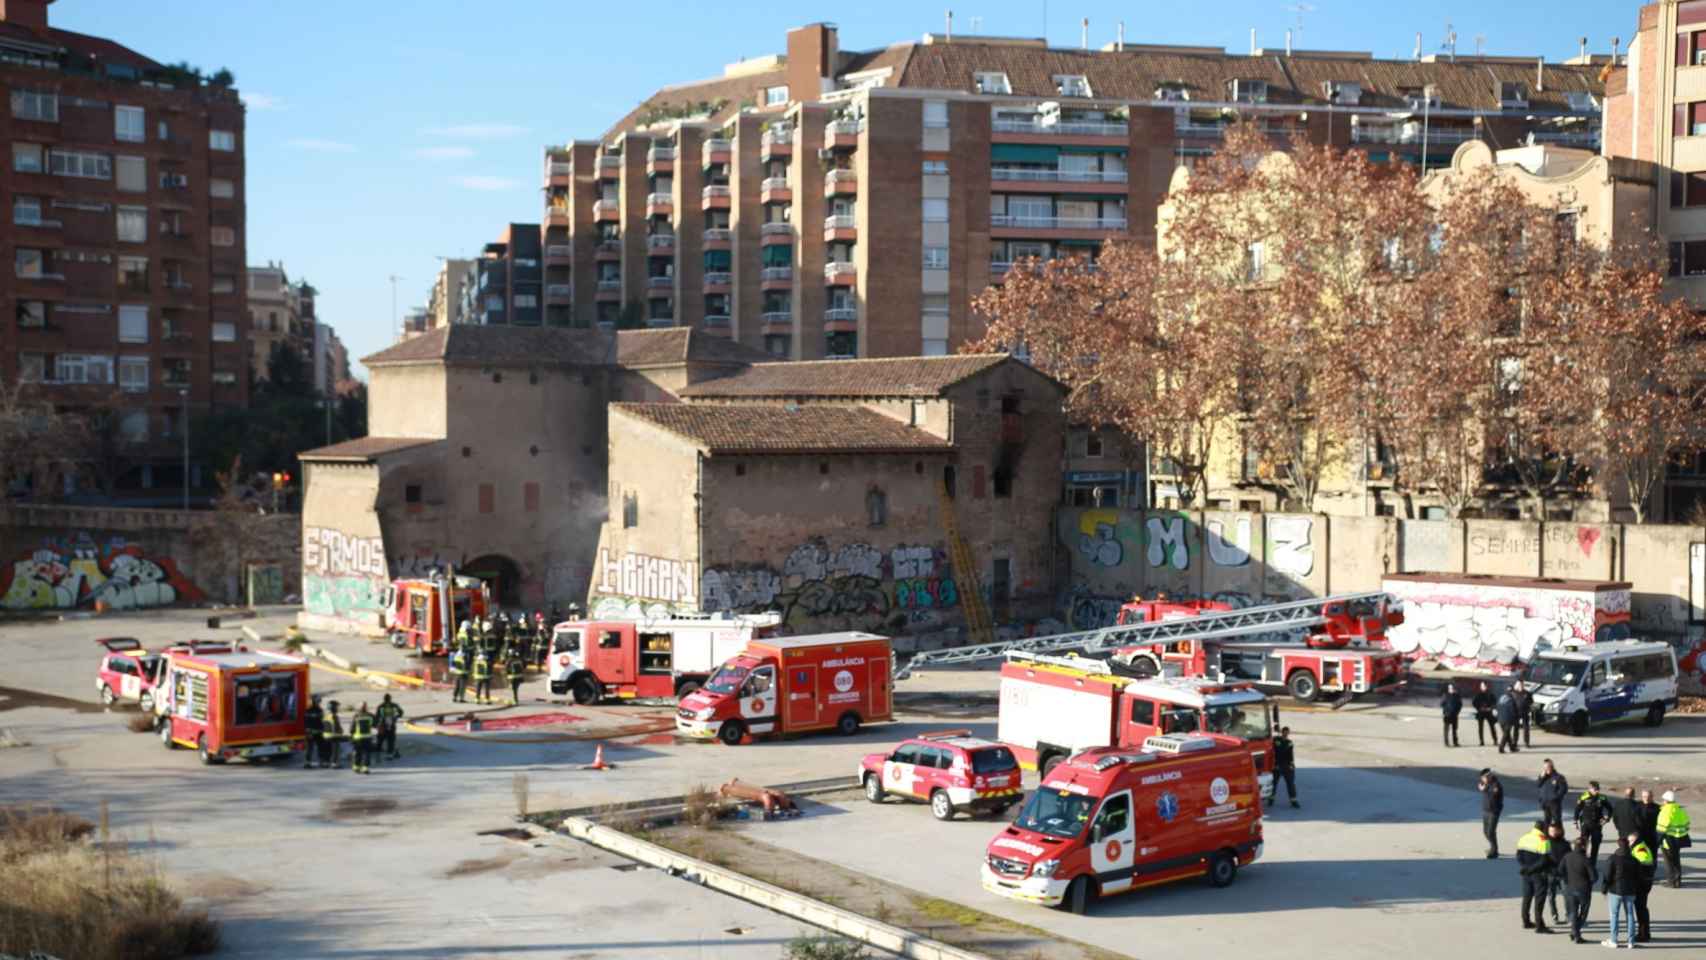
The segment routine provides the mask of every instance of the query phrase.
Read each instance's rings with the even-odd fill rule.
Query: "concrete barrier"
[[[822,902],[673,851],[578,817],[567,817],[561,827],[572,837],[606,850],[805,922],[913,960],[992,960],[987,955],[959,948]]]

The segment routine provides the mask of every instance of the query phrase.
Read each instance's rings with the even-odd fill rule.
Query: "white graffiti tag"
[[[1148,540],[1147,558],[1151,567],[1159,567],[1170,564],[1176,570],[1186,570],[1189,563],[1184,517],[1174,516],[1165,518],[1152,516],[1147,520]]]
[[[352,536],[331,528],[307,527],[304,532],[303,568],[305,573],[326,576],[362,575],[386,579],[389,575],[382,537],[366,537]]]
[[[1220,519],[1212,519],[1206,524],[1208,533],[1207,541],[1210,558],[1217,566],[1242,566],[1249,563],[1252,538],[1251,517],[1239,516],[1234,519],[1235,539],[1227,540],[1224,524]]]

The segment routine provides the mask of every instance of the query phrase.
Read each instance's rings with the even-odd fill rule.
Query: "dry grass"
[[[7,807],[0,810],[0,953],[29,955],[33,950],[50,956],[96,960],[162,960],[211,952],[219,946],[219,928],[203,911],[186,911],[155,865],[130,853],[120,843],[86,843],[98,827],[87,820],[46,808]]]
[[[155,731],[155,716],[150,713],[139,713],[130,716],[126,722],[127,729],[135,733],[146,733]]]
[[[700,782],[691,787],[684,796],[683,805],[682,822],[697,829],[711,829],[718,826],[724,813],[722,801],[716,790]]]

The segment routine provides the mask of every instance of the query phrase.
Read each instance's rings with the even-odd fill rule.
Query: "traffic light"
[[[286,489],[290,482],[291,477],[289,473],[285,472],[274,472],[272,475],[272,485],[275,490],[279,490]]]

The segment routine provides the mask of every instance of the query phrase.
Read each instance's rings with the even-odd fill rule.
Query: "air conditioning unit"
[[[1156,88],[1154,92],[1154,99],[1164,101],[1188,101],[1190,97],[1189,90],[1182,85],[1174,84],[1166,84]]]

